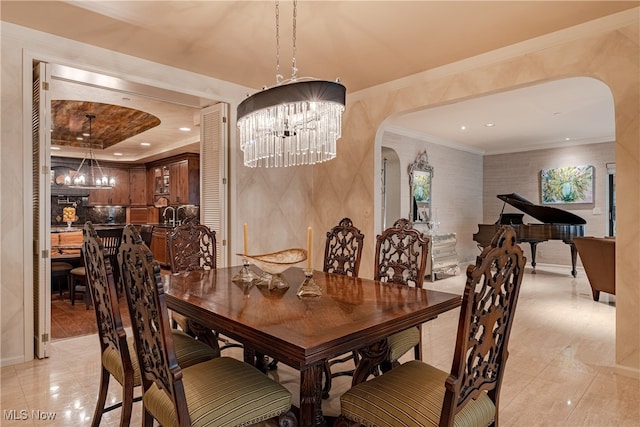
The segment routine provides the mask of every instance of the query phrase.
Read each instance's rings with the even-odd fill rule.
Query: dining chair
[[[358,276],[364,240],[364,234],[355,226],[350,218],[345,217],[326,234],[326,238],[323,267],[324,272],[349,276],[354,278]],[[325,384],[323,388],[323,398],[327,399],[332,385],[332,379],[339,376],[353,375],[354,369],[339,371],[332,371],[331,367],[338,364],[343,364],[353,360],[354,365],[357,365],[359,358],[357,351],[353,350],[350,354],[340,356],[325,362],[324,366]]]
[[[491,242],[477,258],[475,265],[469,265],[459,318],[454,356],[450,373],[446,372],[420,361],[410,361],[382,375],[354,386],[341,396],[341,414],[333,426],[342,427],[355,425],[399,427],[406,426],[498,426],[499,399],[505,366],[508,356],[508,343],[526,262],[523,252],[516,242],[516,235],[512,226],[502,226]]]
[[[52,289],[53,285],[57,285],[57,289],[59,293],[60,297],[62,297],[64,289],[63,282],[66,282],[66,287],[70,292],[71,286],[71,282],[70,271],[74,268],[72,264],[65,262],[57,262],[51,261],[51,277]]]
[[[71,301],[71,305],[75,305],[76,293],[81,293],[83,297],[83,301],[87,310],[89,310],[91,304],[91,300],[88,292],[87,291],[86,268],[85,265],[80,265],[82,266],[75,267],[69,271],[71,286],[70,284],[69,295]],[[84,260],[81,261],[84,263]]]
[[[117,266],[117,256],[123,230],[123,227],[108,227],[106,228],[100,228],[96,230],[98,236],[99,236],[104,247],[104,254],[109,260],[112,266]],[[120,277],[120,268],[112,268],[114,280],[117,289],[120,294],[123,290],[123,286]]]
[[[100,228],[95,230],[97,234],[100,238],[104,248],[104,256],[109,259],[111,266],[117,266],[117,255],[123,228],[121,227],[109,227],[107,228]],[[91,299],[89,291],[87,293],[87,279],[86,266],[83,265],[75,268],[70,271],[71,280],[70,297],[72,305],[75,305],[76,293],[79,292],[83,294],[83,300],[88,311]],[[112,268],[112,272],[116,288],[121,293],[122,291],[122,285],[120,281],[120,273],[119,268]]]
[[[376,244],[374,274],[374,279],[379,281],[422,288],[425,276],[429,239],[420,232],[414,228],[412,222],[405,218],[401,218],[395,222],[393,226],[386,229],[376,238]],[[422,326],[417,326],[388,336],[389,357],[379,368],[384,372],[399,365],[398,359],[413,348],[415,360],[422,360]]]
[[[88,290],[93,300],[101,351],[101,376],[97,402],[91,426],[99,427],[103,413],[122,407],[120,426],[128,426],[130,422],[133,402],[141,400],[133,398],[134,388],[141,385],[140,371],[134,347],[134,337],[127,337],[122,321],[112,265],[106,253],[102,239],[98,235],[91,222],[87,222],[83,228],[83,245],[82,250],[85,261],[85,268],[87,275]],[[193,339],[183,332],[175,331],[173,334],[178,362],[183,366],[190,366],[220,356],[208,346]],[[122,401],[109,407],[105,407],[109,383],[111,376],[122,385]]]
[[[171,272],[176,273],[186,271],[215,269],[217,264],[216,257],[216,238],[215,231],[202,224],[197,219],[193,218],[176,227],[167,234],[167,242]],[[172,322],[191,335],[196,336],[214,348],[219,348],[219,340],[223,343],[222,349],[233,347],[242,347],[241,345],[231,342],[214,331],[202,326],[181,314],[176,312],[171,312]]]
[[[151,427],[155,421],[164,426],[232,426],[253,424],[278,417],[280,425],[296,425],[295,417],[291,411],[291,394],[286,388],[269,378],[254,367],[234,358],[220,357],[189,367],[180,366],[176,358],[163,286],[160,274],[160,267],[134,227],[127,224],[124,231],[120,254],[127,285],[125,289],[142,377],[143,426]]]

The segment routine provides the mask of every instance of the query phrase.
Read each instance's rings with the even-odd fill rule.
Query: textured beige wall
[[[408,172],[408,166],[415,161],[416,155],[426,150],[429,162],[433,169],[434,175],[432,181],[432,217],[440,223],[439,233],[456,233],[457,242],[456,247],[459,263],[465,266],[469,262],[474,261],[479,251],[472,238],[473,234],[477,232],[477,224],[482,222],[482,198],[483,156],[429,142],[416,137],[399,134],[392,131],[384,131],[381,144],[394,149],[398,154],[400,161],[401,180],[400,184],[402,205],[401,212],[403,217],[408,218],[410,207],[410,198]]]
[[[590,76],[600,79],[610,87],[614,99],[616,122],[616,153],[618,209],[617,296],[616,359],[620,366],[637,374],[640,370],[640,274],[638,258],[640,251],[640,240],[638,220],[640,216],[640,146],[639,111],[640,89],[638,9],[627,14],[627,23],[615,29],[608,28],[589,35],[575,34],[566,38],[566,42],[556,39],[547,46],[485,65],[463,69],[458,72],[425,74],[424,79],[413,79],[403,86],[400,81],[392,87],[366,91],[358,96],[348,100],[343,127],[343,137],[338,146],[338,158],[328,164],[314,169],[314,224],[321,229],[328,229],[338,217],[349,216],[358,224],[366,235],[374,235],[375,218],[371,203],[374,198],[375,156],[376,148],[376,134],[383,121],[390,115],[560,78],[575,76]],[[363,275],[370,275],[374,249],[370,245],[364,248],[362,264]]]
[[[540,204],[539,181],[540,169],[579,165],[594,165],[594,203],[570,205],[548,205],[576,214],[586,220],[585,235],[605,236],[607,227],[607,206],[606,195],[608,178],[606,164],[615,162],[615,143],[611,142],[563,148],[531,151],[527,152],[484,156],[484,170],[483,191],[484,223],[494,223],[497,219],[504,203],[496,195],[516,192],[535,204]],[[542,243],[537,246],[536,263],[562,264],[571,265],[570,248],[561,241],[556,240]],[[524,223],[538,223],[539,221],[525,215]],[[522,212],[507,204],[504,212]],[[531,260],[529,244],[523,246],[528,260]],[[601,209],[602,214],[594,215],[592,210],[597,207]]]
[[[307,167],[269,168],[246,168],[243,164],[243,159],[240,154],[237,158],[238,176],[236,210],[236,217],[232,221],[236,227],[246,223],[248,228],[249,254],[261,254],[274,252],[292,247],[307,248],[307,227],[312,226],[311,206],[313,205],[312,188],[312,169]],[[238,259],[233,253],[229,265],[238,265]],[[315,257],[312,250],[312,258],[322,263],[322,256],[319,252]],[[316,229],[315,240],[319,240],[323,235]]]

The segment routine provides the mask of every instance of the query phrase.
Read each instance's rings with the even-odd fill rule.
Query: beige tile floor
[[[583,270],[574,280],[566,268],[539,266],[537,275],[525,274],[510,343],[510,357],[501,395],[500,422],[501,426],[640,426],[640,380],[618,375],[614,368],[615,297],[601,294],[601,302],[594,302]],[[98,385],[99,364],[97,336],[92,335],[52,342],[50,358],[2,368],[0,374],[2,426],[82,426],[90,424]],[[452,358],[458,314],[457,310],[441,316],[424,326],[425,360],[448,372]],[[350,377],[335,378],[331,398],[323,403],[324,412],[330,415],[339,413],[339,396],[348,386]],[[270,374],[296,394],[298,383],[298,372],[281,364]],[[430,282],[425,286],[460,293],[464,284],[464,274]],[[119,413],[118,409],[104,416],[102,426],[118,426]],[[34,420],[31,411],[41,411],[43,418],[49,413],[55,414],[55,420]],[[21,410],[26,410],[27,420],[7,420],[10,409],[20,418]],[[140,424],[140,403],[135,403],[132,425]],[[119,401],[119,386],[113,383],[108,399]],[[240,357],[240,351],[231,349],[225,354]]]

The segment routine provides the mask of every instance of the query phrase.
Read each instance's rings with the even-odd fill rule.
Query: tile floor
[[[594,302],[583,270],[574,280],[565,268],[538,266],[538,273],[525,275],[510,342],[510,356],[501,395],[500,422],[501,426],[640,426],[640,381],[617,374],[614,368],[615,298],[601,293],[601,302]],[[2,426],[85,426],[90,424],[98,385],[99,363],[97,335],[89,335],[52,342],[50,358],[2,368],[0,372]],[[458,314],[457,310],[441,316],[425,325],[424,332],[425,360],[448,372],[452,358]],[[348,387],[350,377],[338,377],[334,382],[331,398],[323,402],[325,414],[334,415],[339,411],[339,395]],[[298,372],[280,364],[271,375],[295,393],[298,385]],[[464,274],[430,282],[425,286],[460,293],[464,284]],[[102,426],[118,426],[119,413],[118,409],[103,417]],[[135,403],[132,425],[140,424],[140,403]],[[112,384],[109,400],[119,401],[119,386]],[[9,420],[11,414],[19,418],[24,410],[28,420]],[[224,354],[241,357],[239,350],[231,349]],[[41,420],[34,419],[32,411],[40,411]],[[44,420],[49,413],[55,414],[55,420]]]

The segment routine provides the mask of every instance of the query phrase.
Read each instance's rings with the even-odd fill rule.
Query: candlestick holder
[[[315,281],[313,277],[313,270],[309,268],[303,270],[305,275],[305,279],[299,287],[297,291],[297,297],[304,299],[310,299],[317,298],[322,296],[322,291]]]
[[[257,277],[255,273],[249,268],[250,263],[246,257],[243,257],[243,266],[239,272],[231,280],[236,283],[250,283],[254,281]]]

